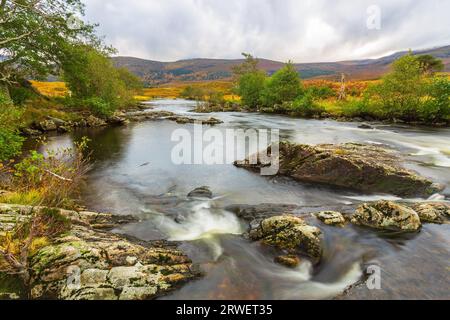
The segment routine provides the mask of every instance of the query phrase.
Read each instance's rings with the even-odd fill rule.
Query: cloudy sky
[[[168,61],[200,57],[205,58],[239,58],[241,52],[250,52],[258,57],[285,61],[290,59],[299,62],[330,61],[377,57],[400,50],[426,48],[450,44],[450,0],[248,0],[83,0],[86,4],[86,20],[100,24],[98,32],[106,37],[106,41],[116,47],[120,54],[155,60]]]

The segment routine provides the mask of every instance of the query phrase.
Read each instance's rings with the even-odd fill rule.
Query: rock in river
[[[285,266],[290,268],[294,268],[298,266],[300,263],[300,259],[298,256],[294,255],[280,255],[282,256],[277,256],[274,260],[274,262]]]
[[[188,258],[172,244],[162,241],[158,243],[148,243],[128,238],[94,228],[96,226],[103,229],[116,226],[120,223],[130,221],[130,217],[119,217],[108,214],[70,211],[55,209],[71,221],[70,229],[51,240],[51,242],[33,253],[29,258],[30,282],[28,295],[34,299],[59,299],[78,300],[93,299],[112,300],[151,299],[164,294],[199,275]],[[46,210],[40,207],[35,208],[13,205],[0,205],[0,216],[6,219],[0,219],[0,231],[6,231],[11,230],[11,222],[26,219],[33,210]]]
[[[351,220],[355,224],[378,229],[413,232],[418,231],[421,227],[421,222],[419,216],[413,209],[394,202],[386,201],[379,201],[377,202],[364,204],[357,208],[357,209]]]
[[[250,239],[254,241],[262,241],[262,243],[273,246],[279,249],[287,251],[290,254],[305,254],[313,258],[317,261],[322,257],[322,246],[321,231],[319,228],[306,224],[305,221],[298,217],[291,215],[281,215],[262,220],[258,225],[252,227],[248,234]]]
[[[206,198],[210,199],[214,196],[213,195],[209,187],[205,186],[202,186],[191,191],[188,195],[188,197],[193,198]]]
[[[324,223],[328,225],[338,226],[342,226],[344,225],[346,221],[342,213],[333,211],[324,211],[322,212],[316,213],[315,216]]]
[[[445,222],[450,216],[450,205],[443,203],[418,203],[411,207],[417,212],[417,213],[422,221],[425,222],[437,223],[440,224]]]
[[[428,179],[400,166],[400,158],[394,151],[371,145],[351,143],[337,145],[327,144],[313,146],[309,145],[295,144],[287,142],[280,142],[279,155],[280,167],[279,174],[291,177],[299,181],[313,183],[317,183],[340,187],[349,188],[366,192],[376,192],[389,193],[401,196],[428,196],[443,190],[442,186],[438,186]],[[259,161],[254,165],[247,159],[243,161],[236,161],[235,166],[249,169],[259,169],[270,164]],[[271,153],[271,146],[268,150],[266,153]]]

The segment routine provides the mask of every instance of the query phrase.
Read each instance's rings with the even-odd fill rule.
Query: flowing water
[[[245,240],[241,235],[246,229],[246,224],[224,208],[232,204],[276,203],[309,206],[338,206],[378,199],[398,199],[390,195],[373,195],[315,185],[299,183],[286,178],[264,176],[235,167],[230,163],[223,165],[175,165],[171,160],[172,149],[178,143],[171,140],[172,133],[181,127],[193,133],[193,124],[180,125],[166,119],[132,124],[128,126],[83,130],[74,133],[50,138],[48,147],[70,146],[74,140],[86,135],[92,139],[91,146],[93,167],[83,194],[83,200],[89,209],[138,216],[141,221],[115,230],[146,240],[166,239],[183,242],[181,247],[205,273],[204,277],[188,284],[164,299],[326,299],[335,297],[361,278],[364,266],[375,264],[382,268],[381,290],[369,290],[362,286],[350,293],[346,298],[450,298],[449,225],[425,225],[420,234],[409,236],[389,236],[351,226],[336,228],[319,225],[325,234],[325,248],[323,262],[316,268],[305,258],[297,269],[287,269],[273,262],[274,253],[272,249]],[[447,186],[446,190],[433,198],[446,201],[450,198],[450,129],[374,124],[375,130],[358,129],[359,124],[322,120],[307,120],[254,113],[222,113],[203,115],[190,112],[195,104],[182,100],[162,100],[151,103],[156,110],[167,110],[192,117],[205,118],[213,116],[225,122],[213,128],[223,131],[227,129],[268,128],[280,129],[281,138],[296,142],[310,144],[356,142],[373,143],[396,149],[404,155],[406,166]],[[199,186],[209,186],[214,194],[214,199],[190,199],[185,195]],[[223,149],[223,142],[215,141],[219,146]],[[237,144],[236,148],[246,148]]]

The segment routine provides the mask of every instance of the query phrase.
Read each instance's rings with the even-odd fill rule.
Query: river
[[[246,229],[246,224],[224,208],[232,204],[280,203],[307,206],[342,205],[377,199],[399,199],[391,195],[363,194],[351,191],[299,183],[286,178],[264,176],[235,167],[230,163],[222,165],[175,165],[171,159],[171,151],[177,143],[171,140],[173,132],[180,128],[193,132],[193,124],[182,125],[166,120],[131,123],[127,126],[82,130],[64,135],[50,137],[48,147],[53,148],[71,145],[73,141],[85,135],[92,140],[90,144],[93,167],[83,191],[82,200],[89,209],[138,216],[142,221],[114,230],[146,240],[168,239],[182,242],[181,247],[205,273],[204,277],[188,284],[162,299],[329,299],[337,296],[362,277],[364,265],[377,264],[382,270],[381,290],[369,290],[363,286],[348,294],[345,298],[409,299],[414,298],[449,298],[450,270],[449,225],[426,225],[418,235],[392,237],[350,226],[343,228],[320,226],[325,236],[324,258],[320,266],[315,267],[305,258],[297,269],[288,269],[273,262],[273,253],[270,249],[244,239],[240,236]],[[195,103],[182,100],[158,100],[150,103],[157,110],[168,110],[191,117],[206,118],[212,116],[225,122],[213,128],[221,130],[256,128],[280,129],[281,137],[290,141],[309,144],[354,142],[373,143],[396,149],[404,155],[406,166],[448,187],[443,193],[434,198],[450,200],[450,128],[413,127],[405,125],[373,124],[374,130],[358,129],[359,124],[324,120],[308,120],[256,113],[217,113],[205,115],[190,112]],[[215,196],[210,200],[189,199],[186,195],[199,186],[209,186]]]

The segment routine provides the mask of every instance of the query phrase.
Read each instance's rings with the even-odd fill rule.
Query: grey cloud
[[[243,51],[250,52],[259,57],[280,60],[293,60],[299,62],[340,60],[373,57],[398,50],[427,47],[450,44],[450,25],[447,20],[450,10],[450,1],[442,0],[417,1],[411,0],[364,0],[360,1],[332,0],[197,0],[85,0],[87,7],[87,20],[100,23],[99,33],[106,36],[106,40],[118,49],[120,54],[165,61],[197,57],[220,58],[238,58]],[[367,15],[366,10],[371,5],[377,5],[381,8],[382,18],[382,30],[368,30],[366,26]]]

